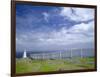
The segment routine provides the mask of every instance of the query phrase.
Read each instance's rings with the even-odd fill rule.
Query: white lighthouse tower
[[[23,57],[23,58],[27,58],[26,50],[24,50]]]

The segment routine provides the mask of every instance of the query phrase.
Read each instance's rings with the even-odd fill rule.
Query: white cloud
[[[60,13],[60,15],[64,17],[66,19],[70,19],[76,21],[87,21],[93,19],[94,19],[94,9],[84,8],[75,8],[63,7]]]
[[[70,45],[75,45],[77,48],[80,44],[84,44],[93,43],[93,39],[94,41],[93,36],[94,29],[93,26],[94,22],[89,22],[91,23],[85,24],[83,23],[75,25],[69,28],[69,29],[64,27],[59,30],[60,31],[45,32],[36,32],[32,31],[34,32],[25,33],[18,35],[16,41],[17,41],[17,45],[19,45],[21,47],[29,49],[30,48],[39,50],[37,49],[40,48],[42,50],[49,50],[47,49],[55,50],[55,48],[62,49],[65,47],[66,48]],[[91,36],[86,36],[89,35],[90,35],[91,33]]]
[[[48,20],[49,14],[46,12],[44,12],[43,15],[46,22],[48,22]]]
[[[69,32],[76,33],[84,33],[89,34],[94,32],[94,21],[91,22],[90,22],[87,24],[83,23],[72,26],[69,30]]]

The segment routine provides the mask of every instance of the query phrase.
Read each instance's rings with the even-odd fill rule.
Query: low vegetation
[[[21,73],[36,72],[43,72],[56,71],[71,70],[86,69],[93,69],[94,67],[94,58],[79,58],[69,59],[65,59],[51,60],[34,60],[27,58],[25,59],[16,59],[16,73]]]

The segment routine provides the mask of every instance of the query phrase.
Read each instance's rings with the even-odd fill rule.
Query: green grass
[[[67,60],[69,59],[65,59],[59,60],[61,59],[57,60],[33,60],[26,58],[28,59],[16,59],[16,73],[24,73],[28,72],[26,73],[31,72],[44,72],[55,71],[70,70],[86,69],[93,69],[94,67],[94,58],[77,58],[71,59]]]

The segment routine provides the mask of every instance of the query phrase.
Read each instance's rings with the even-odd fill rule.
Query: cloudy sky
[[[61,50],[65,50],[69,48],[93,48],[94,42],[94,9],[90,8],[81,8],[67,7],[63,7],[45,6],[39,6],[29,5],[17,4],[16,7],[16,50],[18,51],[22,51],[25,49],[29,51],[48,51]]]

